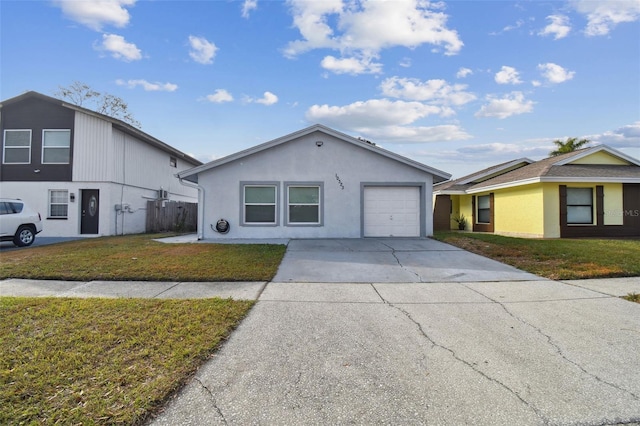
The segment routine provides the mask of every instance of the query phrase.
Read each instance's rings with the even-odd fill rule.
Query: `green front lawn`
[[[640,276],[640,240],[600,239],[530,239],[506,237],[492,234],[447,232],[437,232],[434,237],[439,240],[499,261],[543,277],[556,280]]]
[[[212,353],[246,314],[254,302],[216,299],[184,300],[5,298],[0,299],[0,424],[68,424],[113,424],[132,425],[141,424],[148,415],[163,404]]]
[[[3,252],[0,264],[0,279],[13,278],[67,280],[130,280],[163,281],[269,281],[275,274],[287,247],[283,245],[247,244],[171,244],[152,241],[163,235],[138,235],[94,238],[12,251]]]

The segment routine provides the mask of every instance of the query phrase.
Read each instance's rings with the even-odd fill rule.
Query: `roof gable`
[[[165,143],[125,122],[120,120],[77,105],[71,104],[59,99],[55,98],[33,91],[29,91],[22,94],[4,101],[0,102],[0,110],[5,107],[30,99],[36,99],[43,102],[47,102],[61,107],[93,116],[112,123],[113,127],[126,133],[148,144],[177,157],[184,161],[193,165],[201,165],[202,162]]]
[[[633,165],[640,166],[640,161],[621,152],[605,145],[598,145],[593,147],[573,152],[574,155],[566,157],[554,164],[558,166],[568,164],[580,164],[603,165]]]
[[[281,145],[311,134],[315,132],[319,132],[333,137],[346,143],[352,144],[361,148],[385,157],[399,162],[411,167],[433,175],[435,183],[449,179],[451,175],[447,173],[402,156],[379,147],[369,142],[358,139],[322,125],[316,124],[298,131],[261,144],[252,147],[188,170],[178,173],[180,178],[192,181],[197,181],[197,175],[208,170],[227,164]]]

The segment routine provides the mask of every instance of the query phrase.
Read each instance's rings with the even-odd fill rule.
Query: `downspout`
[[[179,179],[180,183],[185,186],[197,189],[198,191],[198,210],[197,233],[197,240],[204,240],[204,201],[205,191],[203,187],[196,183],[190,181],[186,181],[181,177],[177,173],[175,176]]]

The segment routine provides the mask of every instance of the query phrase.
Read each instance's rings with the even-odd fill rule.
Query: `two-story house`
[[[203,164],[196,159],[122,121],[36,92],[31,91],[0,103],[0,125],[1,137],[0,196],[6,198],[20,198],[42,214],[43,220],[43,236],[76,236],[117,235],[145,232],[147,201],[160,199],[191,202],[197,202],[197,190],[180,184],[176,173]]]

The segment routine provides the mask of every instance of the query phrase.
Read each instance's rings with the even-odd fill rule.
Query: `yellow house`
[[[640,237],[640,161],[605,145],[598,145],[534,162],[530,159],[524,158],[500,164],[458,179],[434,185],[434,230],[459,229],[456,219],[463,215],[467,221],[466,230],[532,238],[593,237]]]

